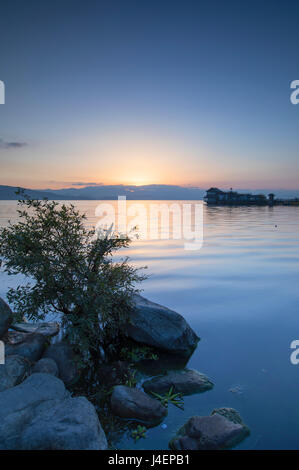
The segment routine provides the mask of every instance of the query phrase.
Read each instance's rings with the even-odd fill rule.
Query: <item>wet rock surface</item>
[[[72,398],[61,380],[49,374],[33,374],[20,385],[0,393],[0,449],[15,450],[96,450],[107,449],[107,441],[99,421],[94,406],[84,397]]]
[[[29,376],[30,370],[30,365],[29,361],[24,358],[20,356],[16,356],[12,355],[5,358],[5,364],[0,365],[0,392],[11,388],[19,384]]]
[[[58,323],[51,322],[29,323],[23,322],[25,323],[13,323],[11,326],[12,329],[16,331],[27,333],[39,333],[49,337],[53,337],[59,333],[60,328]]]
[[[175,450],[218,450],[231,448],[235,446],[245,439],[250,433],[249,429],[243,422],[239,414],[236,410],[229,408],[220,408],[214,410],[210,416],[195,416],[191,417],[170,442],[169,447]]]
[[[172,388],[174,392],[183,394],[184,395],[189,395],[195,393],[200,393],[209,390],[213,388],[213,384],[210,379],[203,374],[191,369],[185,369],[180,371],[168,371],[165,375],[156,377],[153,378],[144,382],[143,385],[144,390],[148,393],[152,392],[160,394],[165,394]]]
[[[68,343],[64,342],[58,342],[60,343],[53,344],[48,347],[44,353],[43,358],[48,358],[53,359],[56,363],[58,367],[59,373],[59,377],[66,385],[73,384],[78,378],[78,370],[73,352],[71,347]]]
[[[146,425],[151,426],[159,424],[167,414],[167,409],[157,400],[150,397],[140,389],[127,387],[127,386],[120,385],[115,387],[114,387],[111,398],[111,408],[113,413],[120,417],[138,421]]]
[[[199,340],[198,336],[194,332],[183,317],[176,312],[158,304],[152,302],[139,295],[135,295],[135,307],[132,311],[126,333],[132,339],[138,342],[175,354],[183,356],[190,356],[194,350]]]
[[[59,374],[59,370],[58,367],[56,363],[53,359],[47,358],[42,358],[33,366],[31,374],[32,373],[45,373],[53,375],[57,378]]]
[[[15,355],[21,356],[27,359],[32,362],[38,361],[41,357],[45,348],[46,344],[46,337],[38,333],[18,333],[10,332],[6,335],[5,344],[5,352],[6,356]]]

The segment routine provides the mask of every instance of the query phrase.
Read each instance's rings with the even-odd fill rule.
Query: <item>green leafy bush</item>
[[[82,366],[96,367],[104,350],[108,356],[118,351],[122,344],[122,335],[132,306],[133,296],[137,291],[135,285],[145,278],[136,268],[130,265],[127,258],[114,261],[113,254],[120,249],[128,247],[131,240],[128,236],[113,235],[108,231],[98,236],[94,230],[86,229],[86,216],[81,214],[72,204],[68,205],[46,200],[38,201],[24,197],[19,202],[19,221],[0,230],[0,256],[3,260],[4,270],[10,275],[22,273],[30,278],[26,285],[10,289],[7,296],[10,303],[14,306],[15,320],[19,320],[25,317],[29,320],[40,320],[50,313],[55,313],[59,315],[68,340],[74,347],[80,358]]]

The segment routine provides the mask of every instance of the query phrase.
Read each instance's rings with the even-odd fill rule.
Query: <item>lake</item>
[[[228,406],[237,409],[251,430],[251,436],[236,448],[243,449],[299,449],[299,408],[298,401],[299,379],[299,367],[290,363],[290,343],[299,338],[299,207],[208,207],[204,205],[204,231],[203,246],[200,250],[186,251],[182,240],[138,240],[126,251],[134,264],[140,266],[147,265],[150,278],[144,282],[144,295],[151,300],[162,304],[181,313],[201,338],[197,348],[187,366],[198,370],[212,379],[215,385],[214,390],[184,398],[185,410],[181,410],[170,405],[168,416],[165,420],[166,428],[161,426],[148,430],[146,439],[140,439],[136,445],[131,438],[124,436],[117,444],[118,448],[145,449],[167,449],[169,440],[177,429],[192,415],[208,415],[216,407]],[[15,201],[0,201],[0,225],[5,226],[9,218],[14,221],[16,206]],[[98,221],[94,211],[100,201],[77,201],[75,205],[88,215],[88,223],[92,225]],[[4,297],[8,287],[24,280],[20,277],[8,277],[2,272],[0,276],[0,296]],[[139,201],[147,206],[152,202]]]

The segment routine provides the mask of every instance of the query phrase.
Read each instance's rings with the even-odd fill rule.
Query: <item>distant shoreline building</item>
[[[223,191],[215,187],[211,187],[207,192],[204,201],[209,205],[227,205],[225,206],[246,205],[271,206],[278,205],[292,205],[299,206],[299,199],[275,199],[275,195],[271,192],[267,197],[263,194],[239,193],[231,189],[230,191]]]

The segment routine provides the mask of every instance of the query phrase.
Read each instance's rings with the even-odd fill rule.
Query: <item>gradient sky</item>
[[[0,15],[0,79],[6,84],[6,105],[0,105],[0,184],[45,188],[67,187],[74,183],[141,184],[156,183],[247,188],[299,188],[299,107],[290,103],[290,82],[299,78],[299,1],[218,1],[116,0],[112,1],[78,0],[2,0]]]

